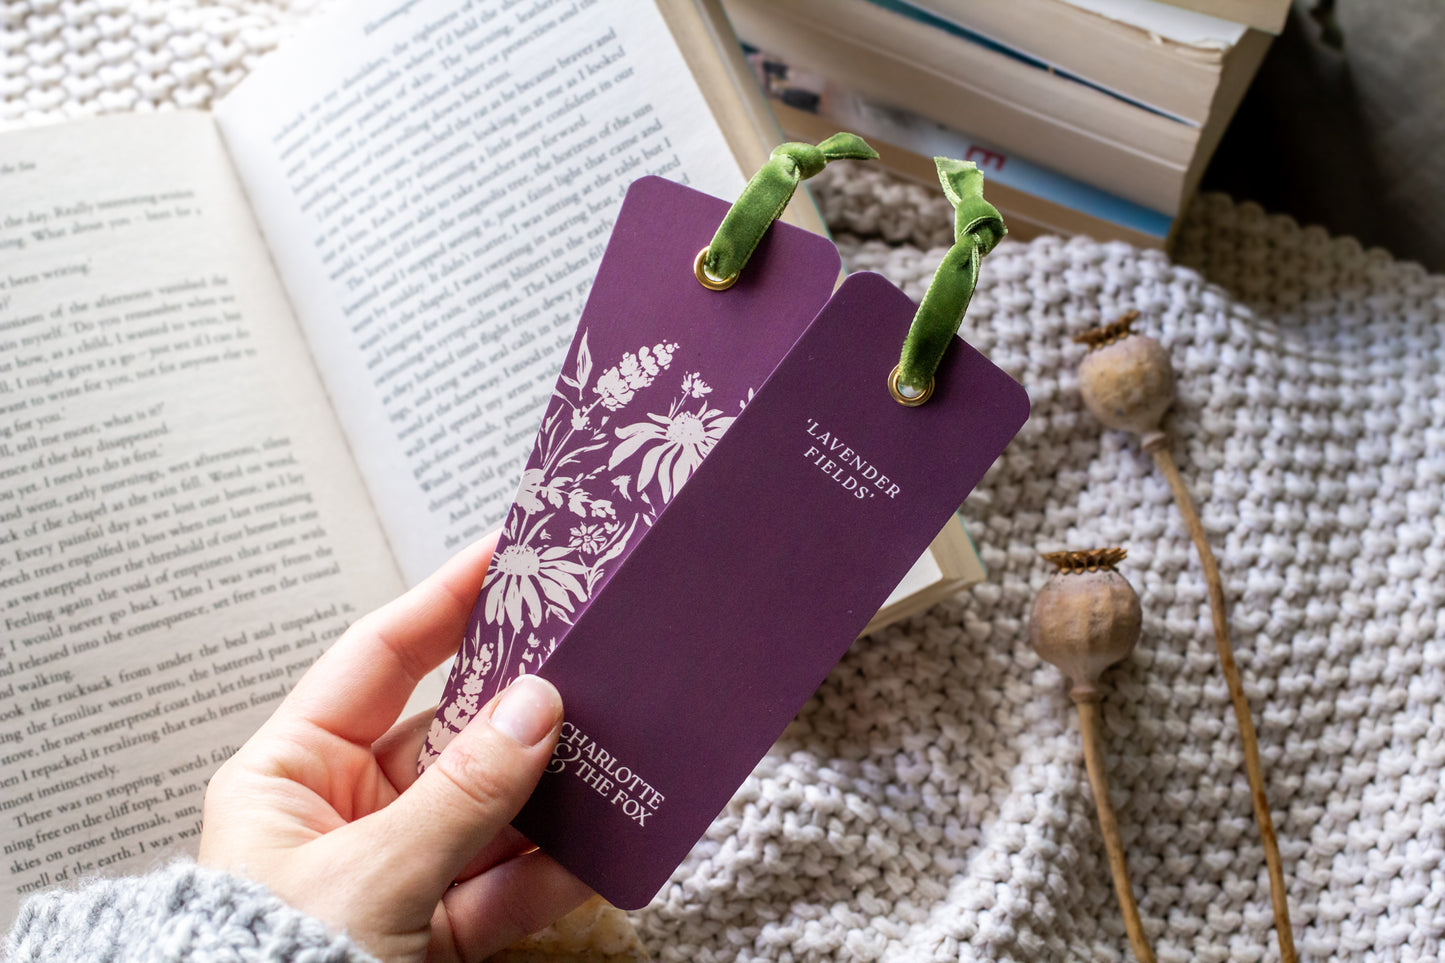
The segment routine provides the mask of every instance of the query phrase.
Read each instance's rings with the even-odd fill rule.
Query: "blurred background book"
[[[907,177],[932,183],[934,153],[977,161],[990,178],[991,196],[1020,238],[1048,232],[1118,239],[1153,248],[1167,246],[1173,224],[1197,188],[1205,167],[1289,10],[1288,0],[1008,0],[724,0],[724,6],[787,136],[811,140],[837,129],[853,129],[878,147],[884,165]]]

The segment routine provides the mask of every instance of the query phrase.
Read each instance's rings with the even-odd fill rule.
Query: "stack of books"
[[[901,0],[724,0],[724,6],[787,135],[810,141],[840,128],[860,132],[880,151],[882,163],[903,175],[933,184],[933,154],[974,159],[989,176],[991,196],[1017,237],[1046,233],[1084,234],[1162,248],[1288,11],[1288,0]]]

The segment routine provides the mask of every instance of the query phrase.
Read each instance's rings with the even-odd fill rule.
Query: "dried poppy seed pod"
[[[1080,334],[1073,339],[1090,347],[1078,370],[1079,384],[1085,405],[1107,427],[1145,435],[1158,432],[1163,417],[1176,398],[1175,380],[1168,354],[1156,339],[1131,332],[1130,327],[1139,312],[1129,311],[1112,323]]]
[[[1142,618],[1141,602],[1129,582],[1114,567],[1127,555],[1122,547],[1087,551],[1050,553],[1042,557],[1059,567],[1036,597],[1030,621],[1031,643],[1042,658],[1059,668],[1072,683],[1070,694],[1075,701],[1097,701],[1102,695],[1098,685],[1100,676],[1107,669],[1128,657],[1140,637]]]
[[[1127,580],[1114,568],[1127,554],[1121,547],[1087,551],[1051,553],[1042,556],[1059,568],[1037,595],[1030,622],[1031,641],[1040,656],[1060,668],[1072,683],[1071,695],[1076,704],[1087,770],[1110,868],[1128,937],[1138,963],[1155,963],[1155,956],[1147,939],[1129,878],[1126,857],[1110,797],[1104,763],[1100,674],[1129,655],[1138,639],[1142,621],[1140,601]]]
[[[1199,556],[1206,584],[1219,659],[1239,728],[1254,810],[1265,854],[1282,963],[1297,961],[1288,909],[1282,865],[1269,808],[1255,730],[1241,677],[1233,656],[1222,580],[1206,533],[1170,449],[1168,437],[1161,428],[1161,419],[1175,399],[1175,378],[1166,352],[1154,339],[1131,333],[1130,326],[1138,314],[1131,311],[1110,324],[1075,337],[1090,348],[1079,368],[1078,379],[1085,404],[1105,426],[1141,434],[1141,448],[1149,452],[1171,490]],[[1083,720],[1088,703],[1082,700],[1076,683],[1075,696]]]

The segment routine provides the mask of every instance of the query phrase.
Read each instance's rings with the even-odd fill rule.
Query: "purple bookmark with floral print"
[[[534,446],[421,756],[424,768],[493,695],[520,674],[537,671],[715,444],[829,297],[841,269],[837,250],[829,240],[779,222],[771,226],[735,286],[723,292],[706,290],[694,275],[693,258],[708,244],[730,204],[659,177],[635,181],[625,198]]]
[[[586,612],[539,672],[561,691],[566,719],[551,764],[513,825],[609,901],[624,909],[640,908],[651,899],[949,517],[1024,423],[1030,406],[1022,386],[957,338],[943,358],[932,399],[916,409],[895,403],[886,384],[917,306],[882,276],[864,273],[849,277]]]

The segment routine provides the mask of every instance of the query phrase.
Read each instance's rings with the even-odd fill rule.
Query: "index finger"
[[[481,588],[498,537],[495,533],[460,551],[433,574],[395,600],[358,620],[303,676],[275,713],[277,721],[296,720],[306,722],[349,741],[368,746],[387,732],[399,716],[417,683],[456,651]]]

